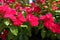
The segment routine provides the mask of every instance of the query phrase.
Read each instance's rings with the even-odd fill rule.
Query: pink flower
[[[41,10],[38,6],[33,3],[31,3],[31,6],[33,10],[34,8],[34,12],[39,13],[40,13]]]
[[[16,3],[15,6],[16,11],[17,10],[20,9],[21,5],[20,3]]]
[[[56,31],[58,26],[56,25],[58,24],[54,23],[54,18],[53,20],[52,14],[48,13],[48,14],[41,16],[40,20],[44,21],[44,26],[48,29],[49,29],[54,33],[58,33]]]
[[[60,4],[60,0],[56,3],[59,4]]]
[[[56,32],[57,26],[57,24],[55,23],[51,23],[51,27],[50,30],[54,33],[58,33]]]
[[[2,11],[3,7],[4,6],[0,6],[0,12],[3,12],[3,9]]]
[[[56,23],[56,32],[54,33],[60,34],[60,25]]]
[[[6,40],[6,36],[8,35],[8,30],[3,31],[3,34],[0,35],[0,37],[2,40]]]
[[[49,21],[54,22],[54,20],[52,16],[52,14],[48,13],[45,15],[41,15],[40,20],[45,21]]]
[[[46,14],[46,20],[48,20],[52,22],[54,22],[54,19],[51,13],[47,13],[49,14]]]
[[[25,22],[26,20],[24,16],[23,16],[21,12],[19,12],[17,16],[17,19],[21,21],[21,22]]]
[[[53,5],[52,4],[52,9],[53,11],[58,10],[58,7]]]
[[[41,15],[40,18],[40,20],[44,21],[46,18],[46,16],[45,15]]]
[[[16,19],[17,20],[13,21],[14,26],[18,26],[22,25],[22,22],[20,20]]]
[[[34,6],[34,10],[36,13],[40,13],[41,9],[37,6],[35,8]]]
[[[7,5],[6,4],[2,6],[3,9],[1,10],[5,13],[7,10],[11,10],[11,8]]]
[[[4,15],[4,18],[13,18],[14,16],[15,14],[16,16],[16,10],[15,9],[11,9],[8,5],[4,5],[2,11]]]
[[[4,15],[4,18],[13,18],[14,16],[15,14],[16,16],[16,10],[11,9],[7,9]]]
[[[0,3],[4,5],[4,0],[0,0]]]
[[[44,26],[48,29],[49,29],[54,33],[56,33],[56,30],[57,26],[54,22],[46,21],[48,22],[44,22]]]
[[[6,0],[6,2],[13,3],[17,0]]]
[[[38,4],[39,3],[45,3],[46,0],[36,0]]]
[[[1,6],[0,4],[0,12],[5,13],[7,9],[8,11],[9,7],[10,6],[6,5]]]
[[[27,14],[29,14],[33,13],[34,9],[29,7],[25,7],[24,10],[24,12],[25,10]]]
[[[30,21],[31,26],[38,26],[39,22],[35,21],[31,22]]]
[[[23,24],[26,20],[22,14],[23,13],[19,12],[16,18],[11,18],[13,19],[13,23],[15,26],[19,26]]]
[[[44,26],[48,29],[50,29],[50,25],[51,26],[49,22],[44,22]]]
[[[35,16],[31,14],[28,14],[27,16],[27,20],[31,25],[32,26],[38,26],[39,22],[38,23],[38,18]]]

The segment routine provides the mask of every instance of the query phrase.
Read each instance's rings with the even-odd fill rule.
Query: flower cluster
[[[30,3],[31,7],[21,7],[21,6],[18,2],[15,6],[15,9],[8,7],[10,6],[6,4],[2,6],[1,4],[0,9],[0,13],[1,11],[0,15],[1,14],[3,18],[7,18],[11,20],[13,25],[15,26],[19,26],[23,24],[25,22],[29,22],[31,26],[38,26],[39,22],[38,23],[39,18],[36,16],[35,16],[32,14],[33,12],[40,13],[41,9],[36,5],[34,3]],[[48,29],[53,30],[51,31],[56,32],[58,31],[57,27],[58,26],[60,25],[57,25],[54,21],[53,16],[52,18],[52,14],[48,13],[49,14],[43,15],[40,17],[40,20],[43,20],[44,22],[45,27]],[[24,17],[22,11],[25,11],[26,13],[26,18]],[[46,0],[36,0],[39,1],[42,3],[46,2],[44,1]],[[11,1],[13,0],[7,0],[5,1],[11,2],[15,2],[15,0]],[[55,10],[56,10],[56,7],[53,6],[52,9]],[[16,9],[18,10],[18,9],[22,12],[17,12]],[[56,31],[56,30],[57,30],[57,31]]]
[[[6,40],[6,36],[8,35],[8,30],[5,30],[5,32],[4,30],[2,34],[0,34],[0,38],[3,40]]]
[[[54,22],[54,17],[53,19],[52,14],[48,13],[49,14],[43,15],[40,17],[40,20],[42,20],[44,25],[48,30],[49,28],[52,32],[56,33],[60,33],[60,29],[59,31],[60,27],[57,23]]]
[[[31,14],[27,14],[27,18],[26,18],[29,23],[33,26],[38,26],[39,22],[38,21],[38,17],[35,16]]]
[[[3,5],[5,6],[0,6],[0,11],[2,15],[3,13],[3,18],[7,18],[12,20],[10,21],[12,21],[14,25],[19,26],[24,22],[25,22],[25,19],[21,12],[16,12],[16,10],[15,9],[11,9],[8,5]]]
[[[5,3],[3,2],[9,3],[13,3],[17,0],[0,0],[1,3]]]
[[[60,9],[60,6],[59,6],[60,5],[60,1],[52,1],[52,0],[36,0],[36,3],[33,2],[33,1],[30,3],[29,4],[25,4],[26,2],[24,0],[22,1],[22,0],[20,0],[20,1],[19,0],[0,0],[0,18],[2,19],[0,21],[2,20],[3,21],[3,23],[1,21],[2,25],[1,26],[4,26],[2,29],[2,30],[4,30],[3,33],[1,32],[2,34],[0,34],[0,38],[2,38],[2,40],[6,40],[6,36],[7,36],[8,32],[7,30],[4,30],[4,29],[10,29],[11,32],[15,35],[17,35],[18,34],[19,35],[20,28],[19,27],[27,27],[27,30],[28,30],[28,28],[30,28],[30,25],[31,27],[36,27],[37,28],[37,30],[40,30],[41,27],[40,26],[44,25],[44,27],[42,29],[44,31],[45,29],[44,28],[46,28],[50,30],[54,33],[60,34],[60,25],[59,24],[55,22],[57,18],[55,17],[59,15],[60,18],[60,14],[59,13],[60,13],[60,10],[59,9]],[[10,27],[10,26],[15,26],[16,27],[16,29],[15,28],[14,29]],[[8,23],[5,23],[6,22],[6,20],[8,21]],[[9,26],[5,28],[5,26]],[[28,33],[30,33],[30,32],[27,33],[28,36]],[[29,34],[30,37],[30,34]],[[52,5],[52,4],[54,4]],[[57,4],[59,4],[57,5]],[[5,19],[7,19],[5,20]],[[27,23],[29,23],[27,24]],[[6,25],[6,24],[8,24]],[[41,24],[43,24],[41,25]],[[24,29],[24,30],[26,30]],[[15,32],[16,31],[16,33]],[[23,34],[23,32],[22,33]],[[24,35],[26,35],[24,34]],[[19,1],[19,2],[18,1]],[[22,5],[21,5],[22,4]],[[24,4],[24,5],[23,4]],[[53,16],[54,15],[54,16]],[[9,21],[8,20],[9,20]],[[17,27],[18,27],[18,28]],[[12,30],[13,29],[13,30]],[[22,30],[22,29],[21,29]],[[30,30],[29,30],[30,31]]]
[[[45,3],[46,0],[37,0],[37,3]]]
[[[33,12],[35,10],[38,14],[40,11],[39,11],[40,9],[37,7],[37,9],[36,9],[32,7],[32,8],[29,8],[29,7],[25,7],[23,8],[23,11],[25,11],[27,15],[26,18],[24,17],[22,12],[18,12],[16,10],[9,7],[8,5],[3,5],[3,6],[0,6],[0,12],[1,12],[1,14],[3,14],[2,16],[3,16],[3,18],[7,18],[10,19],[15,26],[19,26],[23,24],[23,22],[25,22],[26,20],[30,22],[31,26],[38,26],[38,17],[35,17],[34,15],[32,15]],[[38,8],[39,10],[37,10]],[[33,8],[33,9],[32,8]],[[36,10],[37,10],[37,11]]]
[[[37,13],[40,13],[41,10],[42,9],[33,3],[31,3],[32,10],[33,8],[34,10],[33,11]]]

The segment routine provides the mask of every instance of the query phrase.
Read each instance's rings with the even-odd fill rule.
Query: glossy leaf
[[[46,32],[43,28],[41,31],[41,37],[44,38],[45,38],[46,34]]]
[[[18,28],[16,27],[11,26],[10,29],[11,33],[16,36],[17,36],[18,32]]]

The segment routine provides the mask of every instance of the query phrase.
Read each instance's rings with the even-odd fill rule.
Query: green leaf
[[[20,29],[19,29],[21,34],[27,35],[27,36],[31,37],[31,28],[29,27],[20,27]]]
[[[26,17],[26,12],[22,11],[23,16]]]
[[[4,23],[7,27],[10,23],[10,20],[8,19],[4,19]]]
[[[60,25],[60,16],[56,16],[55,22],[59,23]]]
[[[26,25],[21,25],[21,27],[29,27]]]
[[[40,29],[44,28],[44,26],[41,22],[40,25],[39,24],[38,29]]]
[[[28,37],[31,37],[31,30],[28,26],[27,28],[25,27],[20,27],[19,29],[19,33],[18,34],[19,38],[17,39],[22,40],[28,40]]]
[[[60,10],[56,10],[55,12],[59,12],[60,14]]]
[[[17,36],[18,32],[18,28],[16,27],[12,27],[14,26],[10,27],[10,30],[13,35]]]
[[[44,28],[44,26],[41,22],[38,26],[38,27],[35,28],[35,32],[36,30],[35,34],[37,34],[38,33],[40,29]]]
[[[19,31],[23,33],[21,34],[24,34],[30,37],[31,37],[31,28],[26,25],[21,25],[20,29],[21,27],[21,31]]]
[[[19,36],[18,40],[28,40],[28,36],[20,33],[19,32]]]
[[[51,36],[51,40],[55,40],[56,38],[56,34],[52,33]]]
[[[31,32],[31,28],[27,28],[27,36],[31,37],[32,36]]]
[[[7,40],[9,40],[13,39],[14,35],[9,31],[7,38]]]
[[[5,20],[0,18],[0,27],[4,26],[4,22],[2,21]]]
[[[5,21],[4,24],[8,26],[10,24],[9,21]]]
[[[5,26],[3,21],[4,20],[0,18],[0,33],[3,29],[4,31]]]
[[[41,31],[41,37],[44,38],[45,38],[46,34],[46,32],[43,28]]]
[[[59,39],[60,40],[60,34],[57,34],[57,39]]]
[[[47,30],[47,34],[46,35],[48,39],[52,34],[51,30]]]
[[[58,1],[60,0],[51,0],[54,2]]]

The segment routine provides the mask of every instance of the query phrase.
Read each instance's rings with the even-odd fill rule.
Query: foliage
[[[60,1],[58,0],[36,0],[33,2],[34,1],[29,2],[29,0],[0,0],[0,38],[3,40],[30,40],[28,39],[35,35],[41,36],[42,38],[41,37],[42,40],[46,38],[50,38],[52,40],[56,40],[56,39],[60,40]]]

